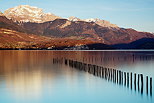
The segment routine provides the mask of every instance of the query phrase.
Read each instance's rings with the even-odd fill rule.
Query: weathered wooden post
[[[97,69],[95,65],[93,65],[95,70],[95,74],[93,75],[97,76]]]
[[[113,82],[115,82],[115,71],[114,73],[115,70],[113,68]]]
[[[138,74],[138,91],[140,91],[140,85],[139,84],[140,84],[139,80],[140,82],[140,75]]]
[[[102,79],[102,67],[99,67],[100,71],[100,76]]]
[[[100,69],[98,65],[98,75],[100,78]]]
[[[129,72],[127,72],[127,87],[129,87]]]
[[[98,74],[98,70],[96,65],[94,65],[95,71],[95,76],[99,75]]]
[[[132,88],[132,71],[131,74],[131,78],[130,76],[131,82],[130,80],[131,84],[131,90]]]
[[[99,66],[97,66],[97,75],[99,78]]]
[[[93,66],[93,73],[95,77],[96,75],[96,69],[94,64]]]
[[[104,78],[104,67],[102,67],[102,78]]]
[[[98,70],[98,77],[100,77],[100,70],[99,66],[97,66]]]
[[[113,68],[113,82],[115,82],[115,70]]]
[[[99,65],[100,72],[99,70],[100,77],[102,77],[102,69]]]
[[[121,83],[123,86],[123,72],[121,72]]]
[[[121,71],[119,69],[119,84],[121,84]]]
[[[134,88],[136,92],[136,72],[134,75]]]
[[[108,80],[110,80],[111,74],[109,67],[108,70],[109,75]]]
[[[116,69],[115,72],[115,84],[116,82],[116,76],[117,78],[116,73]]]
[[[146,92],[148,96],[148,76],[146,76]]]
[[[143,74],[141,74],[141,94],[143,94]]]
[[[118,83],[118,73],[119,71],[117,69],[117,85]]]
[[[96,66],[97,70],[97,76],[99,76],[99,68],[100,67]]]
[[[111,69],[111,82],[113,79],[113,69]]]
[[[152,78],[150,78],[150,94],[152,97]]]
[[[92,71],[91,73],[92,70],[92,65],[90,63],[89,72],[91,75]]]
[[[124,72],[125,81],[124,82],[125,87],[126,85],[126,72]]]
[[[107,81],[109,77],[109,69],[107,67]]]
[[[107,79],[107,68],[105,68],[105,79]]]

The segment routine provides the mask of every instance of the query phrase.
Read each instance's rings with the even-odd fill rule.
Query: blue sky
[[[50,12],[55,14],[56,15],[63,17],[75,16],[81,18],[81,19],[92,18],[98,18],[110,21],[111,23],[116,24],[121,27],[129,28],[133,28],[140,31],[154,32],[154,0],[0,0],[0,10],[3,12],[7,9],[15,6],[29,4],[27,5],[36,6],[40,8],[43,8],[45,12]]]

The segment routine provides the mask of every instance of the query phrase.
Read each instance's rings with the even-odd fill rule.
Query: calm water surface
[[[123,51],[89,51],[11,51],[0,51],[0,103],[72,103],[108,103],[116,103],[114,102],[121,103],[154,103],[154,88],[152,88],[152,95],[148,92],[147,94],[145,87],[146,87],[145,76],[148,76],[154,78],[154,52],[150,51],[144,52],[146,51],[127,51],[129,52]],[[132,89],[123,85],[119,85],[112,82],[106,80],[102,78],[96,77],[86,72],[75,69],[68,66],[63,63],[53,63],[53,58],[63,58],[84,62],[89,64],[93,64],[109,68],[112,68],[127,72],[140,73],[144,75],[144,84],[143,95],[138,90],[134,91],[134,85]],[[154,86],[154,82],[153,80],[152,86]]]

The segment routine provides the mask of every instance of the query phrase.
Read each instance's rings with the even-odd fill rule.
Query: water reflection
[[[20,99],[24,101],[17,101],[21,102],[33,99],[40,101],[40,100],[44,101],[48,98],[49,102],[58,102],[58,96],[64,96],[63,101],[67,101],[71,99],[67,97],[72,97],[72,101],[81,100],[85,102],[89,102],[93,98],[97,98],[98,102],[106,102],[110,96],[107,97],[106,91],[112,94],[117,90],[117,96],[126,95],[125,91],[121,91],[122,93],[118,95],[120,89],[116,89],[114,85],[119,85],[124,86],[133,91],[139,92],[144,96],[145,94],[149,96],[153,99],[152,92],[153,92],[152,87],[153,83],[151,82],[154,75],[154,69],[153,71],[154,63],[154,52],[124,52],[112,51],[108,52],[104,51],[83,51],[85,52],[77,51],[0,51],[0,95],[0,99],[5,101],[10,99],[15,102]],[[106,80],[96,78],[90,75],[86,72],[80,72],[82,71],[72,69],[72,67],[66,66],[66,62],[65,59],[76,61],[87,64],[95,65],[99,67],[97,68],[103,67],[108,69],[104,69],[104,74],[100,74],[100,69],[96,69],[94,73],[95,76],[102,77]],[[87,95],[87,98],[79,98],[81,94]],[[114,83],[113,87],[109,87],[113,85],[106,81],[111,81]],[[134,94],[128,97],[130,98],[134,98]],[[147,102],[147,103],[152,101],[148,101],[144,99],[143,102]],[[136,101],[132,99],[128,102]],[[104,95],[106,98],[101,99]],[[109,88],[105,90],[105,86]],[[5,98],[1,97],[5,94]],[[54,101],[53,97],[57,99]],[[116,101],[110,101],[114,103]],[[101,72],[103,71],[101,68]],[[92,72],[93,70],[89,71]],[[86,69],[83,70],[86,71]]]
[[[123,71],[119,70],[116,70],[112,68],[109,68],[98,66],[94,64],[87,64],[83,62],[76,61],[70,60],[67,59],[63,60],[63,58],[55,59],[54,57],[53,62],[54,63],[63,63],[63,62],[66,64],[64,65],[69,65],[71,67],[79,70],[84,71],[99,77],[104,78],[107,80],[120,85],[123,85],[123,82],[124,80],[125,82],[124,86],[126,86],[126,82],[127,80],[127,88],[130,88],[132,91],[132,86],[134,85],[134,89],[136,92],[136,73],[128,72],[124,72],[124,77],[125,77],[123,81],[123,77]],[[145,82],[146,82],[146,87],[147,97],[148,95],[148,88],[150,88],[150,95],[152,98],[152,77],[150,77],[150,85],[148,82],[149,78],[147,75],[145,81],[144,80],[143,80],[145,76],[142,75],[144,74],[137,74],[138,76],[137,84],[138,88],[138,92],[142,94],[143,94],[143,89],[146,89],[144,88],[143,87]],[[126,75],[127,73],[127,77],[126,79]],[[150,86],[150,87],[148,86],[149,84]],[[134,77],[134,81],[133,80]],[[132,83],[134,82],[134,84]]]

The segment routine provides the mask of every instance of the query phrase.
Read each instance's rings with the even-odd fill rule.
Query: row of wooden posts
[[[65,59],[63,58],[59,59],[57,58],[53,58],[53,63],[63,64],[64,61],[65,65],[69,65],[70,67],[75,68],[79,70],[87,72],[94,75],[95,76],[96,76],[106,79],[104,80],[112,81],[114,83],[121,85],[123,85],[131,89],[132,90],[133,88],[136,92],[138,90],[142,95],[143,93],[144,87],[144,83],[147,83],[146,84],[146,94],[152,96],[152,77],[147,77],[149,76],[144,77],[143,74],[139,74],[130,72],[124,72],[120,70],[109,68],[104,67],[95,65],[93,64],[89,64],[77,61]],[[143,81],[145,80],[145,82]],[[134,85],[134,89],[133,87]]]
[[[64,61],[66,66],[67,65],[68,65],[73,68],[77,68],[76,69],[84,71],[94,75],[94,76],[98,76],[102,78],[105,78],[106,80],[114,82],[114,83],[126,86],[129,88],[133,89],[133,82],[134,84],[134,88],[135,92],[137,89],[142,95],[143,93],[144,85],[144,81],[143,77],[144,78],[143,74],[139,74],[130,72],[122,72],[124,71],[108,68],[107,68],[100,66],[89,64],[84,63],[77,61],[69,60],[65,59]],[[147,96],[149,93],[151,97],[152,95],[152,77],[149,78],[148,76],[144,77],[146,78],[146,92]]]

